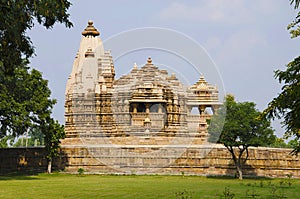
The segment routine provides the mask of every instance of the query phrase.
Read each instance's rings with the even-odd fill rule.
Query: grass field
[[[194,198],[199,198],[203,199],[214,198],[225,198],[224,192],[226,189],[228,194],[233,193],[235,198],[282,198],[295,199],[300,198],[300,179],[245,179],[241,181],[236,179],[224,178],[213,178],[193,176],[134,176],[92,175],[82,175],[58,174],[41,174],[33,176],[0,176],[0,198],[73,198],[83,198],[132,199],[130,198],[151,199],[162,198],[166,199],[170,198]]]

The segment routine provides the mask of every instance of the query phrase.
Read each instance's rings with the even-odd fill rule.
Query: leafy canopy
[[[38,71],[27,67],[29,61],[28,59],[34,55],[34,48],[30,39],[26,34],[26,31],[31,29],[35,23],[39,23],[48,29],[53,27],[57,23],[62,23],[67,27],[71,27],[72,23],[69,20],[68,8],[72,5],[66,0],[0,0],[0,95],[0,141],[4,139],[4,144],[7,137],[15,137],[23,134],[30,129],[35,129],[44,133],[45,144],[49,161],[57,152],[59,144],[59,138],[64,138],[64,132],[63,127],[51,117],[51,113],[55,100],[50,99],[50,90],[48,87],[48,82],[42,78],[42,74]]]
[[[287,133],[293,133],[299,137],[300,129],[300,57],[297,57],[291,62],[287,66],[286,71],[281,71],[279,70],[275,71],[275,76],[279,81],[279,82],[284,84],[282,88],[282,92],[275,98],[270,102],[268,107],[265,111],[270,118],[276,118],[274,117],[280,118],[283,116],[284,120],[283,123],[286,127]]]
[[[48,81],[42,78],[42,74],[38,71],[33,68],[30,72],[27,67],[19,67],[14,70],[15,74],[14,76],[2,76],[0,83],[0,138],[7,135],[11,135],[15,136],[22,135],[28,128],[32,128],[40,124],[42,120],[44,120],[51,114],[51,110],[56,101],[49,99],[51,92],[48,87]]]
[[[212,117],[208,131],[210,136],[208,141],[222,143],[225,147],[230,146],[234,147],[245,146],[245,147],[252,146],[265,146],[275,141],[275,137],[273,129],[270,126],[270,121],[262,117],[260,112],[255,108],[255,103],[251,102],[236,102],[232,95],[227,95],[225,101],[224,106],[219,109],[216,115]],[[225,116],[225,122],[223,127],[221,126],[219,121],[223,121]]]
[[[295,145],[294,152],[296,155],[300,150],[300,96],[300,57],[297,57],[287,65],[285,71],[277,70],[276,69],[274,77],[280,81],[283,85],[281,89],[281,93],[269,103],[267,108],[263,113],[269,118],[283,118],[283,125],[286,129],[286,137],[294,136],[297,141],[298,139],[298,145]],[[299,27],[300,19],[300,12],[298,12],[296,19],[287,27],[290,31],[292,39],[300,35],[300,25]],[[295,9],[299,8],[300,0],[290,0],[290,3],[293,4]]]
[[[29,62],[28,58],[34,55],[34,48],[29,37],[26,35],[26,31],[30,29],[34,26],[34,22],[40,23],[47,28],[52,28],[56,22],[63,23],[69,28],[73,25],[69,20],[69,15],[67,11],[71,4],[66,0],[0,0],[0,31],[0,138],[8,134],[15,136],[22,134],[31,126],[39,124],[51,114],[51,110],[56,101],[50,99],[50,92],[47,81],[43,79],[41,73],[34,69],[30,70],[27,66]]]
[[[56,22],[63,23],[68,27],[72,27],[72,23],[69,20],[69,15],[67,11],[71,4],[71,3],[66,0],[0,0],[0,21],[0,58],[2,63],[0,69],[6,73],[13,74],[14,68],[21,65],[24,58],[30,58],[34,53],[34,48],[30,39],[26,34],[26,31],[34,26],[34,22],[36,21],[47,28],[52,28]]]

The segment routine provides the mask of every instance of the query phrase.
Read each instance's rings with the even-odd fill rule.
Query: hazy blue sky
[[[234,94],[238,101],[254,101],[260,110],[264,109],[270,100],[280,92],[280,86],[273,76],[273,71],[277,69],[283,69],[287,63],[300,54],[299,39],[291,39],[286,27],[294,18],[296,13],[286,0],[224,0],[172,1],[168,0],[160,1],[156,0],[150,1],[124,0],[114,1],[84,0],[80,1],[71,1],[73,5],[70,9],[71,20],[75,26],[69,30],[62,25],[57,25],[51,30],[46,30],[42,27],[37,25],[29,32],[36,50],[36,56],[32,60],[32,66],[43,72],[44,78],[48,79],[52,94],[58,101],[54,109],[54,117],[62,123],[64,122],[64,95],[67,78],[71,71],[74,58],[78,49],[82,31],[86,26],[89,19],[93,20],[96,28],[100,31],[102,40],[127,30],[146,27],[158,27],[172,29],[180,32],[192,38],[204,47],[217,66],[223,79],[226,93]],[[276,130],[279,134],[283,131],[275,125]]]

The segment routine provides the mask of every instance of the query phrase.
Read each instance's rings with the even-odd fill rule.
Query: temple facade
[[[90,138],[113,137],[170,137],[174,136],[179,137],[192,137],[199,138],[199,142],[205,141],[207,137],[207,121],[220,105],[217,87],[210,85],[202,75],[196,83],[190,86],[182,84],[178,79],[175,74],[168,74],[167,70],[161,70],[153,63],[150,57],[146,61],[145,65],[140,68],[134,64],[130,73],[122,76],[118,79],[115,78],[115,72],[113,59],[109,51],[104,50],[102,41],[99,37],[100,34],[94,26],[92,21],[89,21],[87,26],[82,33],[82,37],[79,49],[74,61],[72,70],[67,83],[65,97],[65,124],[66,138],[62,144],[78,144],[80,139],[93,140]],[[196,109],[197,114],[193,113]]]
[[[198,81],[191,85],[185,85],[173,74],[169,74],[167,70],[158,68],[150,57],[145,59],[145,64],[141,67],[133,64],[131,71],[117,79],[115,75],[115,68],[110,51],[106,51],[99,36],[99,31],[93,26],[93,22],[89,21],[87,26],[83,31],[79,49],[74,61],[72,71],[67,82],[65,97],[65,126],[66,138],[62,140],[62,147],[67,155],[67,168],[77,168],[82,167],[96,172],[113,173],[130,173],[134,170],[140,173],[159,173],[158,168],[164,170],[170,165],[176,165],[182,155],[186,153],[187,148],[193,147],[197,157],[204,157],[211,148],[201,149],[207,142],[207,121],[220,105],[217,87],[209,84],[202,75]]]

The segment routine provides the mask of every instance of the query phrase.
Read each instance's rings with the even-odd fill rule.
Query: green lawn
[[[212,178],[192,176],[125,176],[100,175],[84,175],[58,174],[41,174],[34,176],[0,176],[0,198],[63,198],[92,198],[123,199],[139,198],[143,199],[150,198],[185,198],[183,197],[176,197],[176,193],[179,195],[182,191],[184,196],[190,196],[186,198],[199,198],[203,199],[207,198],[219,198],[223,194],[224,190],[228,188],[230,192],[235,194],[235,198],[284,198],[293,199],[300,198],[300,180],[292,179],[293,180],[283,179],[247,179],[240,181],[236,179],[216,178]],[[249,196],[252,194],[257,195],[257,197]]]

